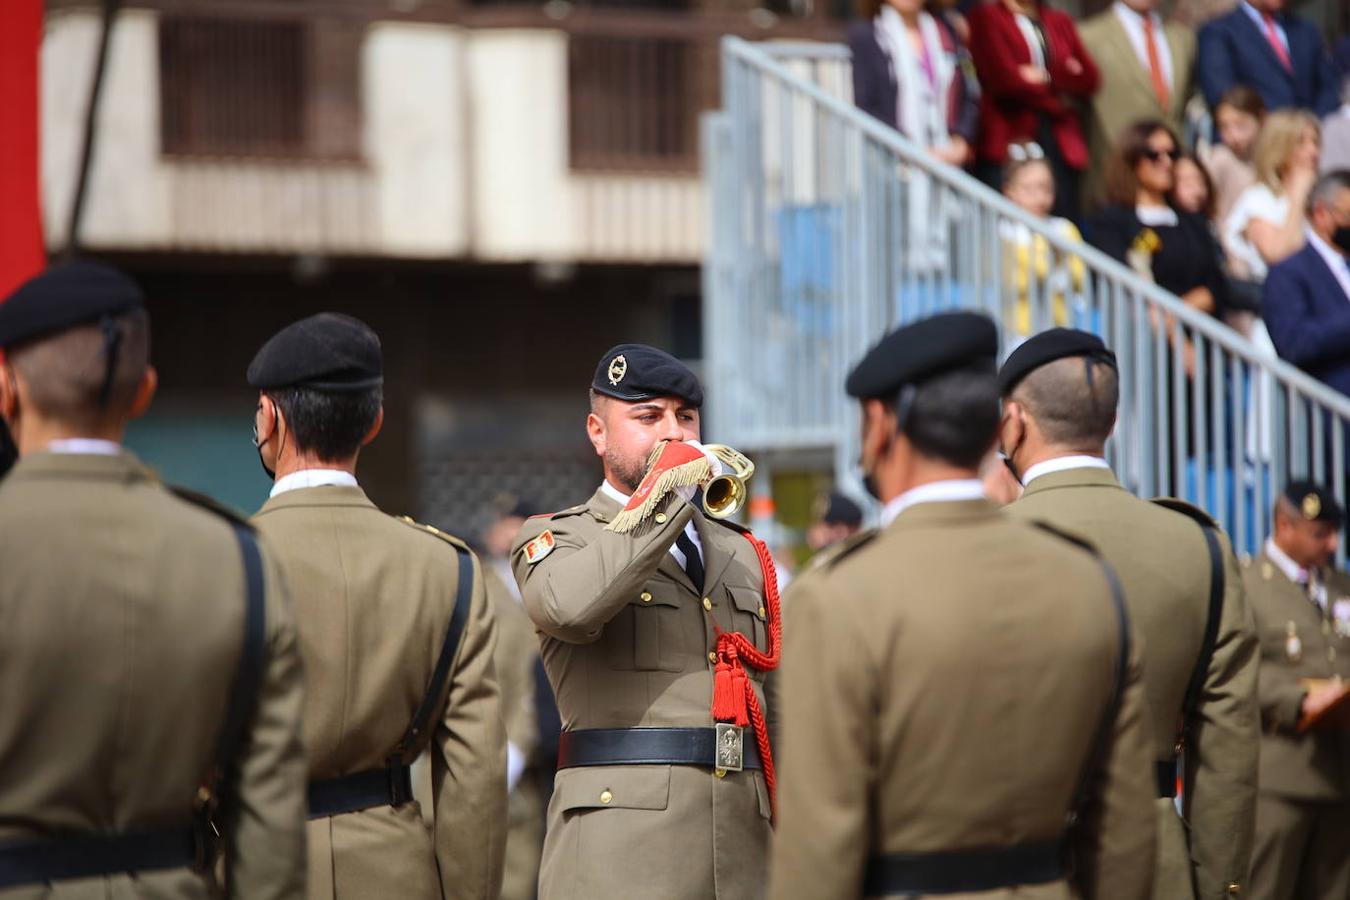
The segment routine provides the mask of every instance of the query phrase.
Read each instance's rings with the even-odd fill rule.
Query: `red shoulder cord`
[[[770,798],[771,810],[776,814],[776,784],[767,724],[752,682],[743,668],[746,663],[763,672],[768,672],[777,668],[780,660],[781,622],[779,611],[779,597],[775,566],[767,546],[748,532],[742,532],[757,553],[762,568],[765,590],[768,638],[768,653],[760,652],[746,636],[736,631],[726,632],[715,625],[717,662],[715,666],[712,716],[715,721],[731,723],[743,727],[752,723]]]

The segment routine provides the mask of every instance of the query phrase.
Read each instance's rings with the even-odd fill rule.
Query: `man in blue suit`
[[[1207,101],[1212,109],[1230,88],[1242,84],[1258,92],[1268,110],[1293,107],[1311,110],[1320,118],[1339,107],[1336,74],[1319,30],[1312,22],[1284,12],[1285,0],[1241,0],[1233,11],[1206,24],[1199,32],[1197,78]]]
[[[1350,394],[1350,171],[1341,170],[1321,176],[1308,196],[1309,241],[1301,251],[1270,269],[1263,291],[1263,317],[1279,356],[1342,393]]]

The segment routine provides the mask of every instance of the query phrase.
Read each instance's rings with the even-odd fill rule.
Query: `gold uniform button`
[[[1238,895],[1241,891],[1240,885],[1237,883],[1229,883],[1226,888],[1226,892],[1230,895]]]
[[[640,595],[640,600],[644,603],[649,603],[652,601],[653,597],[651,593],[644,590]]]
[[[599,796],[599,799],[602,804],[609,804],[612,802],[613,796],[609,790],[603,790]]]
[[[762,620],[766,618],[766,610],[764,606],[759,606],[757,613],[758,617]]]
[[[708,654],[709,661],[715,664],[717,660],[717,655],[715,651],[710,651]]]
[[[654,518],[657,524],[664,524],[667,520],[668,516],[664,513],[659,512],[655,514]]]
[[[711,611],[712,607],[712,603],[709,597],[703,597],[702,604],[705,610]]]

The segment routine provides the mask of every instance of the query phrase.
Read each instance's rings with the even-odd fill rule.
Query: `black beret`
[[[1285,487],[1284,497],[1306,521],[1326,521],[1338,526],[1343,522],[1344,511],[1331,491],[1307,480],[1292,481]]]
[[[863,516],[861,507],[845,495],[838,491],[831,491],[826,495],[822,496],[818,513],[818,517],[824,524],[839,524],[855,527],[861,526]]]
[[[902,327],[885,336],[869,351],[848,376],[845,385],[846,393],[855,398],[890,398],[897,394],[902,386],[917,383],[945,371],[982,363],[993,364],[997,356],[998,340],[995,324],[985,315],[967,312],[938,314]]]
[[[1096,335],[1080,330],[1064,328],[1053,328],[1031,337],[1014,350],[1004,363],[999,373],[1000,393],[1005,396],[1027,375],[1037,368],[1063,358],[1082,356],[1110,365],[1113,369],[1117,367],[1116,357]]]
[[[52,266],[19,286],[0,307],[0,347],[10,347],[45,335],[144,308],[144,296],[134,281],[116,269],[93,262],[72,262]]]
[[[303,319],[284,328],[267,341],[254,357],[247,370],[247,380],[251,386],[264,390],[291,387],[304,387],[328,393],[344,393],[366,390],[383,384],[380,339],[366,324],[352,317],[327,311]]]
[[[592,385],[596,392],[620,400],[633,402],[671,396],[682,398],[695,408],[701,408],[703,401],[703,390],[697,377],[685,364],[666,352],[648,345],[629,343],[613,347],[602,356],[597,366]]]

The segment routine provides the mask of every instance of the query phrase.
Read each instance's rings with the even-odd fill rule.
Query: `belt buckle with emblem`
[[[741,727],[727,723],[715,723],[715,773],[721,775],[727,772],[743,772],[743,731]]]

